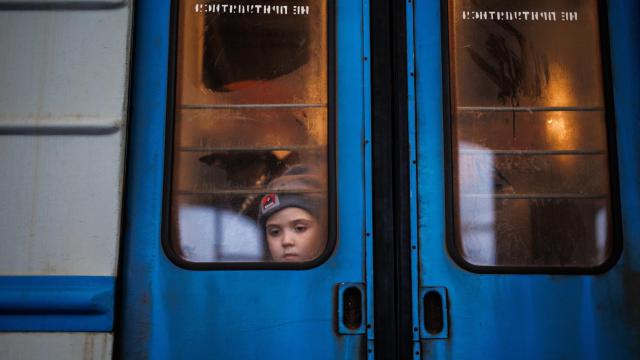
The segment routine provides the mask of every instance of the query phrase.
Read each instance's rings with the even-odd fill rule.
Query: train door
[[[637,120],[638,64],[638,4],[619,1],[478,1],[452,0],[448,1],[418,1],[409,7],[409,31],[416,36],[408,41],[410,74],[415,74],[415,106],[410,106],[415,126],[417,166],[415,223],[419,255],[418,280],[414,289],[415,316],[420,344],[414,351],[421,359],[464,358],[632,358],[637,355],[639,334],[638,279],[640,237],[635,225],[638,221],[638,174],[640,133]]]
[[[367,33],[366,1],[319,0],[254,3],[250,2],[142,0],[136,3],[132,92],[132,113],[128,154],[126,210],[121,270],[121,308],[115,352],[120,358],[187,359],[286,359],[358,358],[367,353],[368,302],[372,301],[365,284],[372,273],[366,255],[370,250],[369,155]]]

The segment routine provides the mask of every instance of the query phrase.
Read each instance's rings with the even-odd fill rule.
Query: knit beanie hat
[[[281,176],[271,181],[268,187],[269,193],[263,196],[259,205],[258,223],[263,230],[268,218],[272,215],[279,211],[289,207],[296,207],[307,211],[317,219],[323,218],[322,214],[327,211],[326,206],[326,180],[318,169],[309,165],[296,165],[285,171]]]

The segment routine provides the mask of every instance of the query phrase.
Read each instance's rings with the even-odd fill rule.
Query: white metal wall
[[[131,3],[125,0],[0,0],[0,167],[0,275],[116,275],[121,210],[131,21]],[[39,359],[46,353],[48,359],[111,358],[111,334],[79,333],[5,333],[0,336],[0,358]]]

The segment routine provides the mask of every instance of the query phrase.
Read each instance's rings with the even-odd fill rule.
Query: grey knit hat
[[[296,165],[285,171],[281,176],[274,179],[268,186],[269,193],[263,196],[259,205],[258,224],[264,229],[265,222],[270,216],[283,209],[290,207],[296,207],[307,211],[317,219],[323,218],[322,214],[326,211],[326,180],[318,169],[312,166],[306,165]]]

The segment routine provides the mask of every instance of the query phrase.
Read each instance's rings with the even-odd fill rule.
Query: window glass
[[[321,256],[328,241],[327,226],[327,159],[328,131],[327,0],[303,0],[259,3],[248,1],[186,1],[179,2],[175,103],[170,208],[169,245],[178,257],[189,262],[306,262]]]
[[[476,266],[534,267],[595,267],[604,263],[612,254],[611,204],[606,121],[598,22],[597,0],[454,0],[449,2],[449,43],[450,55],[454,222],[455,248],[465,261]]]

